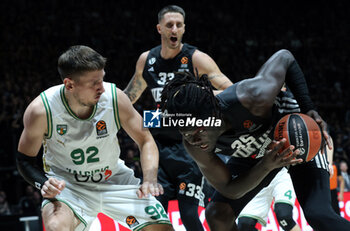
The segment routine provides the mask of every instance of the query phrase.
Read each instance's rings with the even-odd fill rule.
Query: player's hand
[[[147,182],[143,182],[139,189],[138,189],[136,193],[139,199],[140,198],[145,198],[149,197],[149,193],[150,194],[153,196],[158,196],[164,193],[164,191],[163,186],[156,182],[154,183],[149,182],[145,181]]]
[[[282,140],[278,141],[272,141],[270,147],[271,148],[266,151],[265,155],[262,160],[264,162],[264,166],[270,170],[290,165],[294,165],[303,162],[303,160],[299,158],[295,158],[301,153],[298,149],[294,150],[296,148],[292,145],[283,150],[283,147],[286,141],[285,137]]]
[[[64,180],[60,180],[51,177],[45,182],[41,190],[41,193],[44,198],[53,198],[57,195],[61,193],[61,192],[65,187],[65,182]]]
[[[321,117],[318,113],[318,112],[314,110],[311,110],[306,113],[306,114],[313,118],[321,128],[323,136],[329,149],[333,149],[333,147],[330,136],[327,131],[328,131],[328,127],[327,124]],[[322,148],[321,150],[323,153],[324,148]]]
[[[338,201],[344,201],[343,193],[339,193],[338,196]]]
[[[329,169],[330,178],[333,177],[334,173],[334,170],[332,164],[330,164],[328,165]]]

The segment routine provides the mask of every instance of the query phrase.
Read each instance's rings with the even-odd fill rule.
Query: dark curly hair
[[[199,78],[198,73],[195,77],[191,72],[176,72],[174,78],[166,84],[162,92],[161,99],[162,112],[166,110],[170,113],[186,113],[190,114],[195,117],[199,118],[216,117],[220,117],[220,111],[218,106],[218,102],[216,98],[213,93],[213,88],[206,74],[205,74],[200,77]]]

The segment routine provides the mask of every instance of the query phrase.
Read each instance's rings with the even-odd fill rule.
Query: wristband
[[[31,157],[20,152],[17,152],[16,157],[17,167],[19,172],[26,181],[33,186],[40,190],[44,184],[48,179],[45,175],[44,171],[38,166],[36,157]]]
[[[312,101],[310,97],[309,92],[305,78],[303,73],[300,67],[296,61],[294,60],[288,68],[287,71],[286,76],[286,80],[285,80],[287,85],[291,90],[295,97],[300,107],[301,111],[301,112],[306,113],[311,110],[316,110],[315,106]]]

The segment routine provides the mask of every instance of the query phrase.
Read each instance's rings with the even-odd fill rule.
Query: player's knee
[[[69,226],[68,226],[63,222],[58,219],[49,219],[48,221],[44,222],[45,230],[48,231],[55,231],[64,230],[66,226],[67,228],[65,229],[69,230]]]
[[[257,229],[255,228],[257,221],[256,219],[248,217],[240,217],[238,220],[238,230],[243,231],[257,231]]]
[[[223,203],[217,202],[213,203],[209,203],[205,211],[205,215],[208,223],[214,225],[221,224],[230,223],[235,220],[234,214],[231,207],[228,205]]]
[[[280,225],[283,229],[287,231],[292,229],[295,225],[296,224],[293,218],[293,208],[291,205],[284,203],[276,203],[275,206],[274,210],[276,214],[277,219]]]

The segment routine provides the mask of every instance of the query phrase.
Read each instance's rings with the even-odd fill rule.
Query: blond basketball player
[[[73,230],[81,228],[87,230],[90,223],[100,211],[133,230],[173,230],[167,215],[162,206],[154,197],[164,193],[161,185],[157,183],[158,151],[155,142],[147,129],[142,129],[142,119],[132,106],[128,97],[113,84],[104,81],[106,59],[89,47],[83,46],[72,46],[58,58],[58,68],[63,84],[52,87],[41,93],[27,108],[24,115],[24,128],[18,145],[17,164],[21,175],[31,184],[41,190],[41,194],[45,198],[42,205],[42,215],[46,230]],[[134,177],[132,170],[126,167],[123,161],[119,159],[120,149],[117,137],[117,133],[122,127],[139,146],[143,173],[143,182]],[[36,157],[43,143],[43,153],[44,173],[36,164]]]

